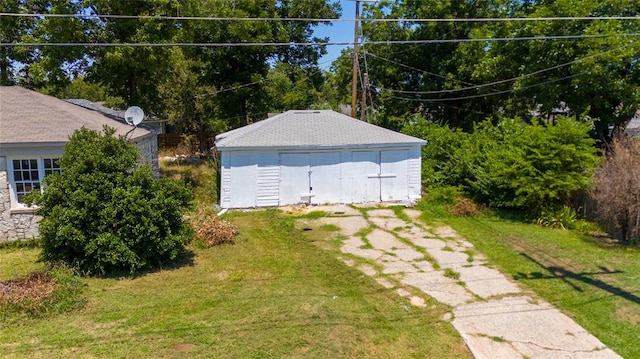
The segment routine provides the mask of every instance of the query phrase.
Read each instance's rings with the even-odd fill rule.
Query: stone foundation
[[[0,242],[30,239],[38,237],[38,223],[42,217],[34,215],[34,210],[29,208],[12,210],[9,193],[9,186],[7,176],[6,168],[0,168]]]

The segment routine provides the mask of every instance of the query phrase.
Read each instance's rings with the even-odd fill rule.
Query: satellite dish
[[[124,115],[124,118],[126,122],[130,125],[136,126],[141,123],[144,117],[144,113],[142,109],[140,107],[136,106],[130,106],[126,111]]]

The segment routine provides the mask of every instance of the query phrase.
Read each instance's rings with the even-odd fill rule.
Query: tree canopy
[[[341,10],[336,0],[157,0],[139,1],[109,0],[52,0],[32,1],[0,0],[7,12],[45,14],[39,17],[0,16],[0,35],[4,43],[33,42],[127,44],[213,43],[224,44],[261,43],[269,46],[0,46],[0,83],[16,83],[62,96],[77,78],[100,86],[106,96],[128,105],[140,105],[149,113],[167,118],[176,128],[205,136],[265,118],[266,113],[295,108],[335,107],[350,103],[351,60],[353,49],[346,48],[327,73],[318,67],[318,59],[327,52],[324,46],[304,46],[299,43],[323,43],[329,39],[317,37],[313,30],[322,22],[311,20],[337,18]],[[367,110],[371,121],[398,130],[416,113],[432,121],[471,131],[474,125],[491,116],[554,118],[557,114],[597,119],[593,135],[607,141],[612,127],[623,125],[637,109],[640,102],[638,61],[640,22],[635,16],[640,12],[640,3],[633,0],[474,1],[470,0],[383,1],[364,5],[360,54],[360,73],[368,73]],[[279,18],[275,21],[251,20],[239,22],[239,18]],[[75,14],[75,17],[51,17],[46,14]]]

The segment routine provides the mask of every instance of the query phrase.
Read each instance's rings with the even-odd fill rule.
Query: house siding
[[[258,154],[258,162],[256,185],[257,185],[256,194],[256,206],[260,207],[271,206],[277,206],[279,202],[280,169],[278,161],[278,154],[274,152],[275,153],[264,153]]]
[[[415,147],[410,149],[409,154],[408,162],[409,188],[409,199],[414,200],[421,198],[421,151],[420,147]]]
[[[421,193],[421,148],[417,146],[386,147],[362,149],[306,150],[293,151],[289,150],[245,151],[222,151],[220,206],[224,208],[237,208],[279,206],[301,203],[321,204],[326,203],[351,203],[389,201],[404,201],[420,199]],[[310,187],[312,196],[308,197]]]

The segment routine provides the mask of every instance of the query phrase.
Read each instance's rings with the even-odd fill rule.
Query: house
[[[633,118],[629,121],[624,130],[626,134],[631,136],[640,137],[640,111],[638,111]]]
[[[85,108],[99,112],[105,115],[119,120],[124,118],[125,110],[115,110],[104,106],[100,103],[91,101],[84,99],[65,99],[65,101]],[[145,128],[153,130],[156,134],[161,135],[167,133],[167,120],[159,118],[155,116],[146,116],[143,122]]]
[[[319,111],[289,111],[256,123],[218,135],[215,144],[221,156],[220,206],[224,208],[237,208],[279,206],[300,203],[318,204],[327,203],[350,203],[392,201],[411,201],[421,197],[421,146],[425,145],[426,141],[363,122],[333,111]]]
[[[135,130],[122,119],[16,86],[0,86],[0,241],[27,239],[38,236],[37,224],[40,218],[34,215],[34,208],[27,207],[21,199],[32,190],[42,190],[41,180],[48,174],[59,171],[58,161],[71,134],[82,127],[102,131],[104,125],[116,128],[116,135],[125,135],[140,150],[142,162],[150,163],[156,174],[158,170],[157,155],[157,136],[152,130],[139,127]]]

